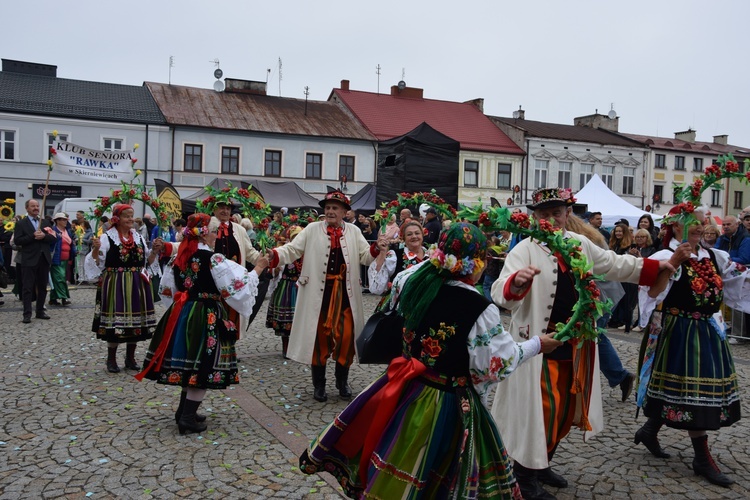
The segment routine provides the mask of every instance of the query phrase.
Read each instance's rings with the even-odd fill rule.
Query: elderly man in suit
[[[23,323],[30,323],[32,311],[32,297],[36,288],[36,319],[50,319],[43,309],[46,299],[50,267],[52,260],[50,245],[56,243],[56,238],[51,232],[45,231],[51,227],[48,221],[39,217],[40,205],[36,199],[28,199],[25,204],[28,216],[16,224],[14,234],[15,244],[21,247],[22,265],[22,275]]]

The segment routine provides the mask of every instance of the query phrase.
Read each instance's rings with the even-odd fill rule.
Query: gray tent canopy
[[[271,206],[274,211],[286,206],[289,210],[312,208],[319,208],[318,200],[305,192],[294,181],[278,182],[273,182],[258,180],[254,180],[250,182],[233,180],[217,177],[207,185],[215,189],[221,189],[225,187],[240,187],[248,189],[252,188],[262,196],[265,202]],[[194,213],[196,200],[203,199],[209,195],[205,188],[182,199],[183,213]]]

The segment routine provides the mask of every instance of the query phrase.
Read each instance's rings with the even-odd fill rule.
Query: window
[[[675,156],[675,170],[685,170],[685,157],[683,156]]]
[[[547,184],[548,164],[549,164],[548,160],[538,160],[538,158],[535,162],[534,179],[534,189],[544,188],[548,187]]]
[[[339,180],[342,180],[343,176],[346,176],[347,181],[353,181],[355,173],[355,156],[341,155],[339,158]]]
[[[563,188],[571,188],[571,180],[572,162],[559,162],[558,179],[558,187]]]
[[[306,178],[322,179],[322,154],[316,153],[306,153]]]
[[[281,164],[282,152],[277,150],[265,150],[264,171],[264,176],[270,176],[281,177]]]
[[[498,163],[498,170],[497,185],[498,189],[510,189],[511,185],[511,164]]]
[[[199,172],[202,170],[202,166],[203,146],[194,144],[184,144],[184,171]]]
[[[602,180],[607,187],[611,190],[613,190],[613,185],[615,166],[608,166],[604,165],[602,175]]]
[[[122,150],[124,141],[123,139],[115,138],[103,138],[102,142],[103,146],[103,150],[107,151]]]
[[[594,164],[581,164],[581,170],[579,179],[580,183],[579,189],[581,189],[590,181],[593,176],[594,170]]]
[[[743,209],[743,192],[741,191],[735,191],[734,194],[734,208],[737,209]]]
[[[721,192],[720,191],[716,189],[712,189],[711,192],[711,206],[714,207],[721,207],[721,200],[720,196]]]
[[[479,162],[471,160],[465,160],[464,167],[464,186],[469,187],[478,187],[478,174]]]
[[[634,185],[635,173],[636,169],[633,167],[624,167],[623,178],[623,187],[622,191],[623,195],[634,195]]]
[[[661,203],[663,200],[663,186],[661,185],[654,185],[654,189],[653,200],[654,205]]]
[[[693,171],[696,172],[702,172],[703,170],[703,159],[701,158],[694,158],[693,161]]]
[[[0,160],[16,160],[16,140],[17,134],[15,130],[0,130]]]
[[[666,155],[662,154],[655,154],[655,168],[666,168]]]
[[[221,173],[228,174],[239,174],[239,147],[222,147]]]
[[[51,159],[52,155],[50,152],[50,147],[52,147],[55,140],[55,136],[51,133],[47,133],[47,149],[45,153],[45,159]],[[68,141],[68,134],[62,134],[58,133],[57,139],[61,141]]]

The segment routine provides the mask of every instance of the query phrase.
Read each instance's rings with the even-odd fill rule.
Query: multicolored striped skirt
[[[275,331],[276,335],[283,336],[288,336],[291,330],[293,321],[297,298],[297,291],[296,280],[282,278],[279,282],[269,302],[268,306],[266,322],[266,327],[271,328]]]
[[[118,343],[135,342],[150,339],[152,335],[152,329],[157,323],[151,286],[149,281],[142,276],[139,269],[134,268],[122,270],[108,268],[103,271],[98,284],[95,301],[95,310],[92,331],[96,333],[97,338],[105,341]]]
[[[239,383],[235,345],[237,334],[235,325],[226,323],[228,315],[220,300],[200,299],[187,301],[179,311],[173,310],[174,304],[161,318],[148,348],[143,367],[148,367],[157,350],[163,342],[167,342],[161,366],[152,368],[144,377],[162,384],[207,389],[223,389],[230,385]],[[178,314],[172,334],[167,331],[167,325],[172,314]]]
[[[347,496],[354,498],[447,498],[456,496],[462,498],[521,498],[520,492],[515,479],[510,461],[493,420],[472,387],[453,390],[444,378],[429,372],[407,383],[392,415],[366,463],[366,474],[361,474],[360,463],[367,433],[346,431],[369,400],[387,387],[387,374],[381,376],[359,395],[312,443],[300,459],[301,470],[305,473],[329,472],[337,478]]]
[[[722,338],[708,317],[698,315],[694,318],[687,315],[664,314],[664,327],[659,337],[644,406],[645,416],[662,419],[668,427],[692,430],[714,430],[734,424],[741,417],[738,383],[729,344],[726,338]]]

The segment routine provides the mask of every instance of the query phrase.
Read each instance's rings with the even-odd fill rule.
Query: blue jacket
[[[153,229],[150,236],[150,240],[153,241],[161,236],[165,242],[176,242],[175,235],[175,230],[171,225],[169,228],[169,238],[166,237],[166,231],[162,232],[161,228],[157,224]]]
[[[58,228],[54,225],[53,229],[57,237],[56,243],[52,249],[52,265],[61,265],[62,235],[62,234]],[[70,228],[65,228],[71,240],[69,257],[68,261],[74,261],[77,251],[76,238],[73,232]]]
[[[726,251],[728,252],[732,261],[744,265],[750,265],[750,237],[741,225],[732,237],[722,235],[718,238],[714,248]]]

